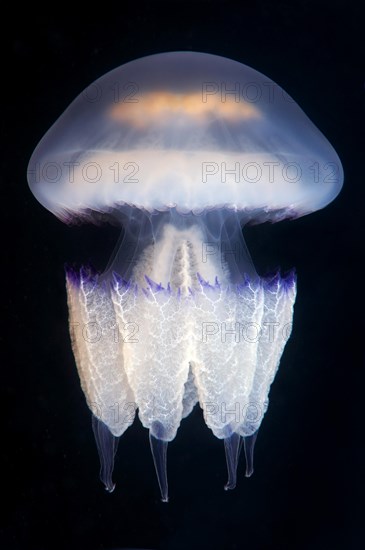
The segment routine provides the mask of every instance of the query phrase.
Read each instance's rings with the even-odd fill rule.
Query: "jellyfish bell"
[[[260,278],[255,269],[242,236],[242,225],[299,217],[324,207],[340,192],[343,180],[342,166],[334,149],[298,106],[278,85],[257,71],[238,62],[210,54],[184,52],[152,55],[126,64],[104,75],[78,96],[46,134],[33,153],[28,168],[28,179],[32,192],[43,205],[66,223],[76,218],[93,222],[101,213],[119,221],[123,227],[122,243],[101,275],[84,268],[79,273],[67,270],[67,287],[72,345],[83,391],[93,414],[93,425],[101,462],[101,476],[108,490],[113,490],[112,473],[117,440],[133,421],[136,409],[143,425],[150,430],[150,442],[163,500],[167,501],[166,451],[168,442],[174,439],[181,421],[199,401],[206,423],[217,437],[224,440],[228,471],[227,489],[235,487],[237,463],[243,438],[248,476],[253,472],[253,449],[259,427],[268,404],[268,394],[291,330],[296,285],[294,273]]]
[[[189,52],[152,55],[126,64],[104,75],[77,97],[42,139],[32,156],[28,170],[30,186],[38,201],[63,220],[88,210],[107,211],[117,205],[127,204],[149,211],[165,209],[175,206],[178,212],[197,212],[225,206],[251,213],[254,219],[275,221],[289,216],[294,217],[306,214],[324,206],[339,193],[343,177],[341,164],[333,148],[292,99],[275,83],[255,70],[235,61],[213,55]]]

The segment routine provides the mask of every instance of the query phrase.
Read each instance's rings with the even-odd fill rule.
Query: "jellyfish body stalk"
[[[72,341],[82,384],[89,404],[103,428],[97,440],[103,481],[109,491],[113,488],[111,477],[115,448],[105,435],[104,429],[110,429],[110,437],[119,437],[132,422],[137,409],[142,425],[150,430],[150,444],[163,502],[168,502],[167,465],[167,444],[175,438],[181,420],[189,414],[196,403],[200,403],[206,423],[216,437],[224,440],[228,472],[228,479],[225,489],[233,489],[236,484],[236,472],[243,438],[246,460],[246,477],[253,473],[253,450],[258,428],[267,407],[267,396],[291,328],[295,291],[295,278],[292,272],[284,278],[277,274],[266,279],[257,275],[243,238],[241,224],[235,212],[222,210],[203,214],[181,214],[172,210],[149,215],[144,212],[133,212],[133,223],[127,224],[120,248],[103,274],[97,275],[84,269],[79,274],[67,272],[67,283]]]

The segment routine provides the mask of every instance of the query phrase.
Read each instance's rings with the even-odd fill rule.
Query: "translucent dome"
[[[297,217],[322,208],[334,199],[342,187],[343,173],[340,161],[332,146],[293,100],[273,81],[251,68],[232,60],[209,54],[189,52],[175,52],[150,56],[130,62],[104,75],[77,97],[46,134],[33,153],[28,168],[28,180],[33,193],[44,206],[64,220],[92,211],[105,212],[128,205],[152,212],[175,207],[177,211],[198,213],[215,208],[228,208],[245,212],[245,218],[258,222],[268,220],[276,221],[288,217]]]

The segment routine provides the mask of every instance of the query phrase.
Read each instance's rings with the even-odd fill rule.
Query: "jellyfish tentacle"
[[[112,477],[115,456],[119,436],[132,424],[135,416],[135,406],[133,393],[128,382],[124,368],[121,342],[108,286],[103,282],[90,269],[81,269],[79,274],[66,268],[66,276],[71,340],[82,388],[89,406],[93,414],[92,423],[101,465],[100,477],[107,491],[112,492],[114,488]]]
[[[233,433],[228,437],[224,439],[224,443],[226,458],[228,474],[228,479],[226,484],[224,487],[225,490],[230,490],[236,488],[237,476],[237,468],[241,449],[242,445],[242,439],[237,433]]]
[[[114,468],[114,461],[118,446],[119,438],[114,436],[106,425],[92,414],[92,426],[94,434],[99,455],[101,468],[100,469],[100,478],[108,492],[113,492],[115,488],[115,484],[112,479],[112,476]]]
[[[280,364],[281,357],[292,330],[293,310],[296,297],[296,277],[293,270],[287,276],[283,277],[278,273],[273,276],[262,279],[264,295],[263,311],[260,334],[257,351],[257,360],[251,390],[243,418],[237,431],[243,437],[251,436],[258,430],[268,407],[268,397],[270,388]]]
[[[87,402],[94,415],[108,427],[113,435],[119,437],[132,424],[135,414],[134,396],[126,375],[123,356],[123,343],[110,294],[109,286],[98,278],[93,272],[82,269],[79,274],[66,270],[66,282],[69,311],[69,322],[72,345],[79,374],[82,388],[85,394]]]
[[[279,273],[264,279],[257,277],[251,265],[243,240],[240,244],[248,271],[244,273],[240,283],[232,283],[237,277],[237,269],[231,270],[239,256],[236,245],[226,236],[232,250],[225,248],[223,256],[217,242],[203,242],[206,238],[201,221],[192,216],[181,219],[174,213],[174,226],[168,218],[166,225],[160,224],[156,243],[147,243],[128,281],[113,270],[99,277],[83,267],[78,276],[67,272],[67,285],[73,346],[83,388],[90,407],[105,429],[97,441],[102,467],[102,477],[108,489],[112,489],[110,468],[113,445],[109,441],[111,437],[121,435],[132,422],[137,406],[142,425],[150,430],[150,443],[163,500],[167,500],[166,443],[174,439],[182,419],[189,414],[198,400],[203,410],[205,421],[216,437],[224,440],[228,472],[227,490],[236,487],[237,467],[243,437],[246,457],[246,476],[253,473],[253,453],[257,432],[268,404],[268,394],[286,342],[290,334],[296,288],[294,273],[282,278]],[[97,326],[100,338],[90,338],[89,333],[76,334],[75,325]],[[118,328],[118,340],[108,338],[108,330]],[[234,252],[234,259],[228,267],[224,260],[228,252]],[[127,409],[133,399],[133,411]]]
[[[243,438],[244,446],[244,450],[246,462],[246,466],[245,477],[251,477],[254,471],[254,449],[258,433],[258,431],[250,436]]]
[[[196,297],[197,309],[197,324],[200,328],[200,335],[196,334],[196,360],[193,364],[193,370],[196,380],[200,403],[203,409],[205,421],[216,437],[225,439],[228,426],[232,432],[236,432],[242,421],[250,395],[257,362],[257,353],[260,327],[263,313],[263,288],[260,278],[247,279],[240,285],[221,285],[213,288],[203,287],[201,293]]]
[[[189,378],[189,332],[185,330],[188,319],[185,302],[169,289],[154,285],[153,279],[147,288],[131,285],[128,298],[118,284],[113,285],[112,298],[120,326],[128,329],[123,348],[123,354],[125,370],[139,410],[139,417],[144,427],[151,429],[153,422],[159,422],[164,430],[164,439],[170,441],[174,438],[184,413],[184,396],[188,390],[191,394]],[[194,393],[188,398],[194,400]]]
[[[150,430],[149,435],[150,446],[156,473],[157,476],[161,494],[162,502],[168,502],[168,491],[167,468],[167,453],[168,441],[162,440],[164,429],[158,422],[154,422]]]

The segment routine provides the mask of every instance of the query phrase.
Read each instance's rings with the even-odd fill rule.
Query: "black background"
[[[99,4],[81,16],[58,4],[53,11],[3,17],[2,117],[3,125],[1,205],[4,223],[2,265],[2,330],[1,403],[2,411],[0,548],[17,548],[108,549],[125,547],[163,549],[365,548],[364,411],[364,171],[363,109],[364,93],[364,19],[359,2],[265,1],[254,4],[206,1],[194,2]],[[107,495],[98,479],[99,465],[88,410],[80,387],[69,340],[63,266],[65,262],[92,263],[102,270],[119,235],[116,227],[66,227],[39,204],[28,189],[26,177],[27,162],[38,141],[77,94],[107,71],[141,56],[173,50],[193,50],[222,55],[250,65],[283,86],[332,143],[342,161],[346,180],[340,196],[327,208],[296,221],[248,228],[245,235],[256,266],[261,275],[279,265],[284,269],[297,267],[298,291],[293,331],[270,394],[270,406],[257,439],[254,477],[246,480],[241,460],[237,490],[225,493],[226,471],[223,444],[206,428],[199,407],[183,422],[168,454],[170,504],[161,504],[146,432],[137,419],[121,439],[114,474],[116,492]]]

